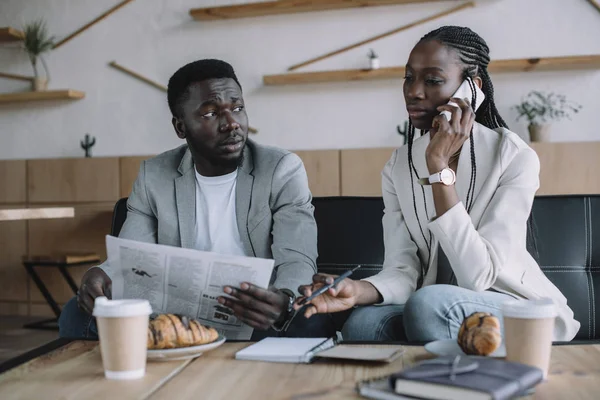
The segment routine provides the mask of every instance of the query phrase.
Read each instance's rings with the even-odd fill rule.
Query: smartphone
[[[463,99],[466,98],[472,101],[472,93],[471,84],[469,83],[469,79],[465,79],[454,94],[453,94],[452,98],[459,98]],[[476,103],[474,109],[475,111],[480,107],[486,97],[479,87],[475,82],[472,82],[476,92]],[[445,116],[449,122],[451,118],[451,113],[448,111],[444,111],[440,113]],[[458,106],[455,102],[448,102],[449,105]]]

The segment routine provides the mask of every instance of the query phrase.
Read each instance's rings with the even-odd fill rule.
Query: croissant
[[[461,349],[468,355],[477,355],[486,356],[494,352],[500,345],[502,341],[499,319],[489,313],[481,312],[475,312],[464,319],[459,330],[458,337],[458,343]]]
[[[147,344],[147,349],[168,349],[193,346],[211,343],[218,338],[218,332],[213,328],[203,326],[196,320],[183,316],[172,314],[161,314],[149,322]]]

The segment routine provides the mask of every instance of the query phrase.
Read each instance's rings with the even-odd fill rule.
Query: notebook
[[[272,337],[264,339],[237,352],[235,358],[241,360],[296,363],[311,363],[316,357],[339,360],[351,360],[371,362],[390,362],[398,358],[405,351],[401,346],[371,347],[348,345],[337,345],[336,339],[330,338],[283,338]]]
[[[543,373],[541,369],[526,365],[488,357],[456,356],[458,357],[441,357],[436,359],[423,361],[408,369],[390,376],[390,387],[394,389],[397,394],[428,399],[439,400],[505,400],[524,393],[539,383],[543,380]]]
[[[247,360],[290,363],[310,363],[317,352],[334,347],[336,343],[333,338],[288,338],[268,337],[241,350],[235,354],[235,358],[239,360]]]
[[[359,394],[363,397],[375,400],[412,400],[415,398],[402,396],[397,393],[391,388],[389,376],[360,382],[357,387]]]
[[[372,347],[368,347],[355,345],[344,345],[342,344],[317,353],[315,357],[321,358],[336,359],[350,360],[371,362],[384,363],[389,363],[395,360],[404,353],[404,348],[400,346]]]

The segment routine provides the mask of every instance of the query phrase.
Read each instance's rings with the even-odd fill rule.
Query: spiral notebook
[[[310,363],[316,358],[336,360],[349,360],[382,363],[391,362],[400,356],[405,350],[400,346],[372,347],[366,346],[338,345],[334,338],[283,338],[272,337],[264,339],[237,352],[235,358],[239,360],[247,360],[292,363]]]
[[[241,350],[236,353],[235,358],[239,360],[248,360],[274,362],[295,363],[307,363],[311,362],[316,353],[333,347],[337,344],[333,338],[288,338],[268,337]]]

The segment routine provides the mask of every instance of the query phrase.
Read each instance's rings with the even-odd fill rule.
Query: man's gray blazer
[[[264,146],[248,140],[244,153],[243,163],[238,170],[236,189],[236,208],[238,229],[247,255],[275,260],[275,272],[271,282],[276,288],[287,288],[296,293],[299,285],[312,283],[312,276],[316,271],[317,245],[317,231],[306,173],[302,162],[298,156],[285,150]],[[187,144],[143,162],[127,203],[128,213],[119,237],[139,241],[189,248],[193,248],[195,243],[196,203],[196,184],[193,159]],[[110,267],[104,271],[110,275]]]

